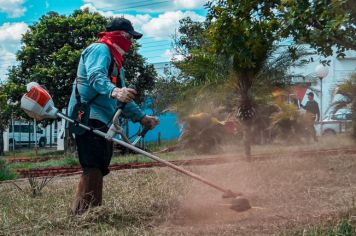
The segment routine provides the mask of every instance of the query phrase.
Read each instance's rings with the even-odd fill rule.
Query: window
[[[29,133],[29,132],[33,133],[34,129],[33,130],[33,125],[14,125],[14,132],[16,133]],[[43,131],[41,129],[37,128],[37,133],[41,133],[42,135]],[[12,126],[10,124],[9,131],[9,132],[13,132],[12,130]]]

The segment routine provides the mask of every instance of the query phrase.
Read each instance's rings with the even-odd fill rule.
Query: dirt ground
[[[232,164],[226,164],[211,166],[196,167],[192,170],[204,176],[233,190],[242,192],[252,205],[252,209],[244,212],[237,212],[229,208],[231,204],[230,200],[223,200],[219,192],[194,181],[191,185],[180,208],[173,218],[157,229],[157,233],[164,235],[263,235],[279,234],[293,228],[293,230],[322,222],[326,223],[333,220],[337,216],[354,207],[356,195],[356,155],[341,155],[337,156],[320,156],[300,158],[278,157],[272,160],[249,162],[243,161]]]

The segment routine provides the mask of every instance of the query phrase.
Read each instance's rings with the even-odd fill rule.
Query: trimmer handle
[[[139,136],[141,136],[143,138],[147,133],[150,129],[146,127],[144,127],[144,129],[140,132]]]

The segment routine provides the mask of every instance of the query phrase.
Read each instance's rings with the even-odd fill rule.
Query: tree
[[[253,99],[251,89],[252,85],[268,56],[273,49],[274,44],[280,39],[279,32],[281,22],[277,20],[277,14],[275,11],[280,1],[264,1],[260,0],[244,1],[229,1],[219,0],[214,4],[210,2],[207,7],[209,11],[208,16],[212,23],[208,35],[212,45],[208,49],[216,54],[222,55],[230,61],[230,72],[237,84],[238,107],[237,112],[237,116],[244,125],[244,138],[245,152],[246,156],[250,156],[251,152],[251,131],[250,126],[255,115],[255,103]]]
[[[180,20],[179,35],[174,38],[174,47],[177,54],[185,56],[183,60],[174,62],[175,66],[180,69],[180,73],[178,77],[180,87],[179,94],[174,96],[173,102],[177,108],[176,110],[184,116],[194,113],[205,112],[211,113],[217,110],[217,107],[225,107],[224,112],[233,113],[237,113],[238,95],[240,90],[236,79],[231,76],[230,59],[223,55],[217,54],[208,50],[211,44],[207,36],[210,24],[206,22],[195,22],[188,18]],[[276,110],[272,105],[271,93],[275,87],[285,87],[290,85],[292,74],[288,71],[291,66],[304,66],[308,61],[302,58],[311,54],[303,47],[299,46],[292,50],[283,46],[274,45],[256,71],[256,78],[254,82],[251,86],[251,96],[253,96],[256,108],[256,118],[252,120],[254,141],[261,142],[261,131],[269,127],[269,117]],[[172,84],[167,83],[166,86],[172,86]],[[296,61],[297,58],[302,60]]]
[[[230,71],[238,86],[237,95],[239,97],[238,112],[237,114],[239,118],[245,125],[244,139],[245,141],[245,154],[249,157],[251,148],[250,141],[250,126],[255,114],[255,103],[253,99],[252,86],[255,82],[259,71],[273,49],[275,45],[286,39],[291,39],[298,43],[303,42],[307,42],[319,52],[325,55],[330,55],[330,49],[335,43],[342,50],[353,47],[348,44],[350,39],[354,44],[352,33],[350,37],[344,28],[354,28],[354,16],[350,16],[351,12],[344,8],[344,3],[349,1],[310,1],[306,0],[294,1],[287,0],[283,1],[276,0],[272,1],[255,0],[247,1],[220,0],[208,3],[208,18],[211,23],[209,30],[208,36],[211,42],[209,49],[213,54],[222,55],[230,62]],[[320,40],[320,31],[319,27],[327,28],[322,31],[327,40]],[[344,36],[349,40],[343,41],[338,41],[335,35]],[[293,54],[296,49],[296,46],[291,45],[288,50]],[[313,19],[317,21],[318,27],[316,27]],[[306,17],[304,17],[304,12],[308,12]],[[343,17],[338,15],[343,12]],[[335,2],[335,5],[330,6]]]
[[[56,105],[59,109],[67,107],[72,88],[72,83],[76,77],[77,67],[82,50],[91,43],[98,40],[97,34],[105,29],[108,19],[97,13],[90,13],[88,9],[84,10],[77,10],[72,14],[68,16],[60,15],[55,12],[51,12],[41,17],[39,21],[30,27],[21,40],[24,45],[17,54],[18,66],[11,68],[9,76],[9,81],[21,85],[24,89],[24,85],[31,81],[35,81],[47,88],[52,96]],[[144,58],[137,51],[140,45],[136,44],[126,57],[127,59],[124,66],[126,67],[126,77],[129,82],[137,83],[137,87],[140,93],[144,95],[144,91],[152,89],[156,75],[152,66],[147,65]],[[14,100],[19,100],[23,92],[12,94]],[[144,100],[140,96],[139,101]]]
[[[339,56],[344,56],[344,51],[349,49],[356,50],[356,43],[355,39],[356,31],[356,11],[355,2],[352,0],[315,0],[311,1],[305,0],[283,0],[278,7],[283,24],[281,25],[283,30],[281,34],[284,38],[291,37],[296,43],[300,44],[304,43],[309,44],[321,54],[325,56],[329,56],[333,54],[333,46],[337,46],[337,52]]]
[[[181,95],[183,85],[180,83],[174,78],[165,79],[163,78],[159,78],[156,82],[154,88],[149,95],[153,102],[149,105],[155,115],[159,115],[164,113],[168,111],[177,111],[179,110],[174,107],[177,103]]]
[[[4,147],[3,137],[3,133],[5,129],[6,129],[8,125],[8,121],[10,118],[7,107],[7,97],[5,93],[4,92],[4,86],[2,85],[0,85],[0,155],[1,157],[4,153],[3,147]]]
[[[333,103],[332,108],[333,106],[334,112],[335,112],[341,109],[351,109],[352,113],[353,132],[352,135],[356,140],[356,73],[353,73],[350,78],[338,86],[337,90],[337,94],[341,95],[342,97],[341,99]]]
[[[228,62],[223,58],[206,50],[210,42],[206,36],[206,32],[209,25],[209,21],[201,22],[195,22],[188,17],[180,20],[180,25],[178,30],[179,34],[174,39],[174,45],[175,53],[183,57],[183,60],[173,61],[173,64],[181,71],[175,79],[177,85],[179,85],[179,94],[175,95],[174,104],[176,110],[184,116],[199,112],[205,112],[210,113],[218,107],[221,106],[227,107],[228,98],[231,91],[231,84],[229,84]],[[222,80],[227,83],[221,83]]]
[[[9,124],[9,120],[11,119],[11,115],[16,118],[20,117],[21,111],[19,105],[11,106],[8,104],[8,100],[13,101],[9,95],[11,91],[18,92],[20,87],[13,83],[8,83],[6,84],[0,84],[0,156],[4,154],[3,146],[4,148],[3,132],[5,131]]]
[[[154,88],[157,74],[152,64],[147,64],[145,58],[142,57],[138,52],[140,45],[136,43],[130,51],[125,56],[125,60],[123,66],[125,69],[125,75],[128,85],[134,86],[138,93],[135,100],[137,104],[142,104],[145,99],[147,94]]]

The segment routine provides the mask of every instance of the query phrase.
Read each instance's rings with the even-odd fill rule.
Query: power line
[[[141,4],[152,3],[152,1],[150,0],[142,0],[144,1],[139,1],[131,2],[123,3],[125,2],[120,3],[120,8],[127,7],[135,7],[135,4]],[[102,8],[104,10],[109,9],[111,8]]]
[[[171,1],[160,1],[162,2],[157,2],[148,4],[144,4],[138,5],[131,7],[124,8],[112,9],[104,8],[103,10],[119,11],[125,10],[132,9],[140,7],[150,6],[155,5],[164,4],[171,3]]]
[[[143,50],[149,48],[159,48],[163,46],[169,46],[170,48],[170,45],[166,43],[164,44],[154,45],[145,47],[141,47],[140,50]]]
[[[141,43],[141,45],[145,45],[150,44],[163,42],[167,42],[169,40],[160,40],[156,41],[150,41],[146,43],[147,42]]]

